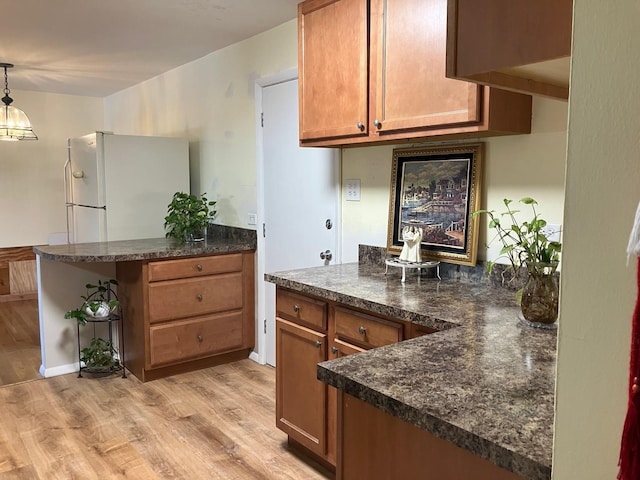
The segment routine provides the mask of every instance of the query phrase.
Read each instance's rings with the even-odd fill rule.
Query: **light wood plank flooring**
[[[248,359],[233,363],[144,383],[134,377],[80,378],[73,374],[0,387],[0,479],[124,479],[227,479],[231,480],[274,479],[308,480],[333,478],[332,474],[290,450],[286,443],[286,435],[275,427],[275,372],[273,368],[259,365]]]
[[[41,357],[39,335],[38,305],[37,300],[28,300],[5,302],[0,302],[0,385],[7,385],[40,378],[39,369],[41,362]]]

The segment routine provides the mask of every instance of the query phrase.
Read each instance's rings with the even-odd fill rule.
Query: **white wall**
[[[0,142],[0,248],[7,247],[48,244],[48,233],[66,232],[63,180],[63,166],[67,157],[67,138],[82,135],[103,128],[103,101],[98,98],[12,90],[13,105],[23,110],[28,115],[39,141]]]
[[[532,116],[532,134],[478,139],[485,143],[485,158],[482,200],[483,208],[494,209],[499,212],[504,211],[502,200],[507,197],[516,200],[526,196],[534,197],[540,204],[540,212],[549,223],[561,224],[563,219],[567,116],[567,102],[535,97]],[[343,150],[343,190],[346,179],[361,179],[361,202],[342,200],[343,227],[342,252],[344,262],[357,261],[357,248],[359,243],[380,246],[386,246],[393,146],[349,148]],[[497,243],[492,245],[488,253],[485,247],[487,232],[487,219],[480,219],[479,259],[497,259],[500,249]],[[412,145],[398,145],[397,148],[406,148]]]
[[[257,211],[256,162],[256,140],[254,92],[255,80],[297,67],[297,24],[294,20],[245,41],[238,43],[111,96],[105,99],[105,127],[117,133],[174,136],[183,136],[190,139],[191,193],[208,193],[209,199],[218,201],[216,223],[232,226],[256,229],[247,225],[247,214]]]
[[[576,1],[574,5],[574,27],[568,134],[568,146],[563,267],[560,313],[553,479],[558,480],[612,480],[616,478],[621,434],[625,414],[630,345],[631,318],[636,297],[636,261],[626,264],[626,247],[640,193],[640,88],[637,80],[640,69],[640,34],[640,4],[635,0],[621,0],[616,2]]]

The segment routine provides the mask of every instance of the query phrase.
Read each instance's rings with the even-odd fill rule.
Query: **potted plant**
[[[98,285],[88,284],[84,285],[87,291],[86,295],[82,295],[83,302],[80,308],[70,310],[65,313],[65,319],[75,318],[80,325],[85,325],[89,317],[96,319],[107,318],[120,304],[117,298],[117,295],[113,289],[118,283],[115,279],[109,279],[104,281],[98,280]]]
[[[117,353],[111,341],[105,340],[99,337],[93,337],[89,345],[80,351],[80,361],[84,364],[84,368],[90,369],[93,372],[108,372],[116,370],[120,368],[120,362],[115,356]]]
[[[176,192],[173,196],[171,203],[168,206],[168,210],[164,225],[166,230],[165,236],[175,238],[182,242],[189,242],[203,240],[206,234],[206,228],[209,222],[209,219],[215,217],[216,211],[211,209],[216,203],[215,201],[208,201],[204,192],[200,197],[182,192]]]
[[[512,208],[512,200],[504,199],[506,211],[498,215],[492,210],[479,210],[472,213],[474,217],[485,213],[489,218],[489,228],[495,230],[496,234],[488,243],[498,240],[502,246],[500,254],[509,260],[514,279],[519,277],[521,269],[525,265],[527,273],[527,281],[519,293],[521,309],[525,319],[536,324],[553,324],[558,317],[558,285],[554,274],[558,265],[562,243],[550,240],[544,230],[548,223],[536,211],[537,202],[533,198],[523,197],[519,203],[530,206],[532,214],[531,220],[519,222],[517,216],[521,212]],[[488,262],[488,270],[492,270],[494,262]],[[501,222],[506,218],[507,222]]]

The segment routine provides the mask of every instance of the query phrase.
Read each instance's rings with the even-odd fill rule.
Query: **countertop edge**
[[[540,463],[508,449],[439,418],[421,411],[415,411],[415,415],[411,415],[413,408],[345,376],[327,369],[321,362],[317,368],[317,379],[373,406],[382,411],[432,434],[480,457],[498,466],[530,480],[549,480],[551,476],[551,468]]]

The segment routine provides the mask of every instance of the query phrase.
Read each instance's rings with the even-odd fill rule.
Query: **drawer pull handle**
[[[366,328],[364,326],[360,326],[358,331],[361,335],[365,335],[366,333]]]
[[[335,346],[331,347],[332,354],[333,353],[335,354],[338,353],[339,349],[336,347]]]
[[[319,348],[322,346],[322,342],[321,342],[317,340],[315,341],[315,345],[318,349]]]
[[[196,298],[197,298],[198,301],[202,301],[203,299],[203,298],[202,294],[198,294]]]
[[[203,268],[201,264],[197,264],[197,267],[196,267],[198,271],[202,271]]]
[[[203,342],[203,338],[202,335],[198,335],[197,338],[199,343]]]
[[[293,307],[293,309],[295,313],[299,313],[300,312],[300,308],[299,305],[295,304]]]

